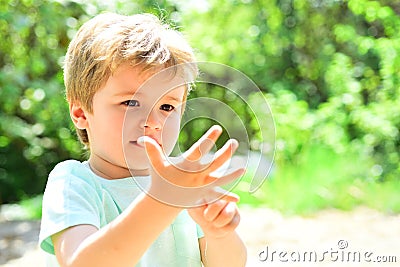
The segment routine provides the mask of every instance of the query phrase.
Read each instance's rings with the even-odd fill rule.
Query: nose
[[[142,128],[149,130],[161,130],[162,126],[162,124],[161,120],[156,112],[154,110],[150,112],[147,117],[144,118],[141,124]]]

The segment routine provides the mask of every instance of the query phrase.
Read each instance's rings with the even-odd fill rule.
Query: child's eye
[[[130,107],[136,107],[140,106],[140,103],[136,100],[129,100],[122,102],[122,104]]]
[[[175,107],[169,104],[163,104],[162,106],[161,104],[160,110],[166,111],[169,112],[173,111],[175,108]]]

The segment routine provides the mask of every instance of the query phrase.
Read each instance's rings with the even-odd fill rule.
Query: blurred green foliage
[[[277,132],[277,161],[290,162],[295,163],[297,158],[301,157],[303,148],[313,143],[319,143],[330,146],[339,153],[345,153],[350,149],[358,152],[359,156],[373,159],[370,171],[365,174],[369,178],[380,180],[398,179],[400,175],[399,153],[400,103],[400,16],[400,1],[333,1],[327,0],[311,1],[261,1],[216,1],[209,1],[205,12],[192,9],[192,14],[184,20],[183,25],[187,26],[193,45],[199,48],[204,59],[224,63],[243,71],[254,80],[265,93],[274,114]]]
[[[69,125],[68,110],[63,98],[62,87],[62,71],[60,65],[71,35],[77,25],[76,19],[84,14],[82,7],[74,3],[70,3],[65,6],[55,2],[33,1],[2,1],[0,7],[0,29],[2,40],[0,44],[0,141],[0,202],[6,202],[18,200],[27,195],[36,194],[43,190],[46,177],[51,167],[57,162],[70,156],[79,156],[81,152]]]
[[[47,175],[56,163],[67,158],[84,158],[85,154],[78,142],[69,118],[63,93],[62,62],[69,41],[82,23],[101,11],[115,11],[125,14],[149,12],[170,20],[183,31],[197,51],[200,60],[224,63],[245,73],[260,87],[271,107],[276,125],[276,168],[303,166],[305,160],[318,160],[310,155],[310,148],[319,145],[326,147],[361,170],[349,173],[348,179],[378,182],[399,180],[400,174],[400,83],[400,1],[334,0],[282,0],[278,1],[256,0],[193,1],[175,0],[161,1],[129,0],[107,1],[82,1],[0,0],[0,130],[0,203],[12,202],[43,191]],[[230,95],[214,88],[205,87],[191,92],[192,97],[203,96],[213,97],[230,104],[243,119],[250,121],[251,117],[242,102],[233,100]],[[207,123],[202,127],[186,125],[180,141],[187,144],[200,135]],[[253,125],[249,123],[249,132],[254,139],[258,138]]]

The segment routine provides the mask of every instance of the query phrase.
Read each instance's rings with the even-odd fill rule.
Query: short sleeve
[[[197,237],[200,238],[204,237],[204,233],[201,228],[197,223],[196,225],[197,233]]]
[[[89,179],[90,175],[82,164],[77,161],[67,161],[56,166],[54,170],[50,173],[44,194],[42,206],[42,215],[41,228],[39,238],[40,247],[45,251],[54,255],[54,247],[51,240],[51,236],[69,227],[82,224],[90,224],[100,229],[100,215],[99,207],[101,207],[101,200],[97,192],[95,183]]]

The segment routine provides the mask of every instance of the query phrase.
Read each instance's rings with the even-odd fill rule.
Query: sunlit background
[[[276,150],[272,173],[255,194],[248,193],[250,177],[245,177],[234,190],[241,196],[241,205],[260,206],[278,210],[286,214],[309,214],[326,208],[349,209],[362,205],[390,213],[400,213],[400,132],[400,1],[333,0],[271,1],[264,0],[186,1],[182,0],[150,1],[139,0],[99,1],[80,1],[0,0],[0,204],[5,204],[2,210],[11,218],[40,218],[41,197],[48,174],[55,164],[68,158],[85,159],[85,153],[78,141],[69,118],[63,91],[62,63],[69,41],[84,22],[102,11],[113,11],[124,14],[145,12],[152,13],[168,21],[185,35],[196,50],[199,60],[226,64],[243,72],[257,84],[268,101],[274,117],[276,130]],[[226,91],[204,87],[195,89],[189,97],[208,96],[230,104],[246,122],[254,150],[261,140],[248,109],[244,106],[239,109]],[[183,128],[180,142],[187,146],[204,131],[193,124]],[[257,99],[253,99],[251,104],[257,108]]]

